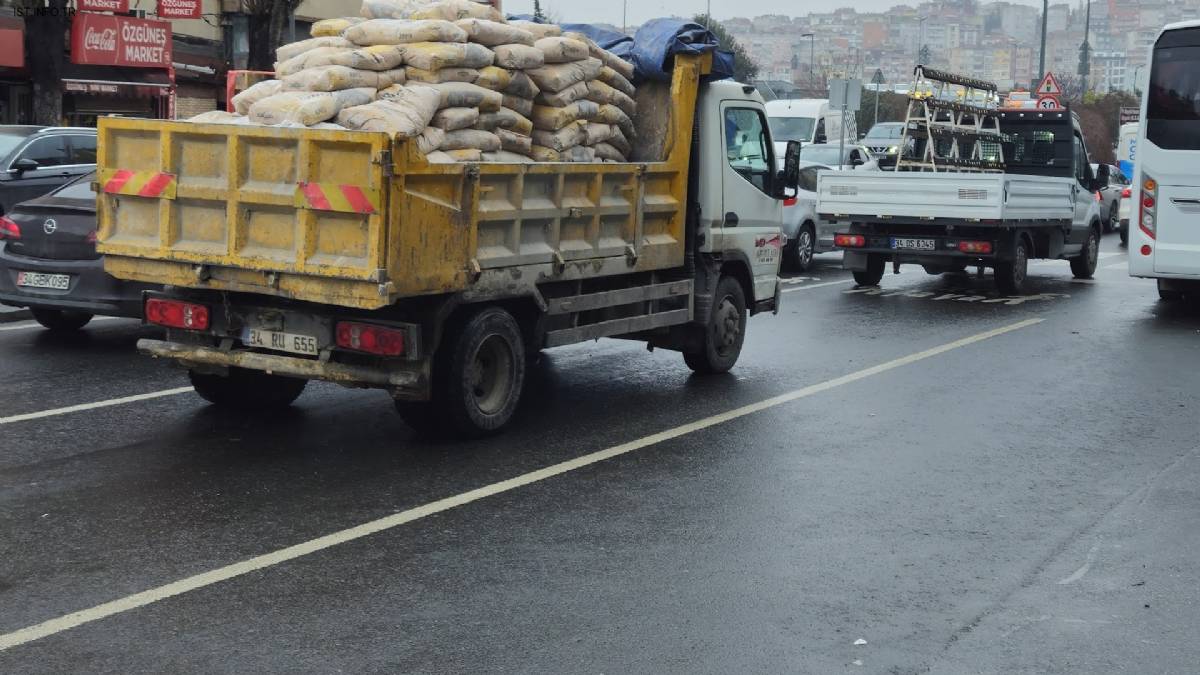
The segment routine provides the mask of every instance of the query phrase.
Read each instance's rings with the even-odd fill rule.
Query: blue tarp
[[[635,80],[651,80],[670,81],[673,63],[672,58],[675,54],[686,53],[696,54],[714,52],[713,72],[709,79],[717,80],[731,78],[734,71],[734,54],[719,49],[719,41],[713,33],[699,24],[680,19],[661,18],[652,20],[641,26],[635,35],[631,37],[617,31],[590,24],[561,24],[564,31],[581,33],[588,36],[600,46],[635,65]],[[510,15],[509,20],[534,21],[532,15]]]

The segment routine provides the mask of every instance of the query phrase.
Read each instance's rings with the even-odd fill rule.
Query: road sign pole
[[[841,129],[839,145],[839,169],[845,169],[845,158],[844,153],[846,129],[846,118],[848,110],[850,78],[843,80],[843,90],[841,111]]]

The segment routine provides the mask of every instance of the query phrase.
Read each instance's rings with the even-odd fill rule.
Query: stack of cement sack
[[[330,127],[330,121],[348,129],[386,132],[414,140],[431,161],[626,161],[632,152],[634,107],[633,65],[602,49],[582,34],[564,34],[559,26],[506,20],[495,8],[469,0],[365,0],[362,18],[330,19],[313,24],[312,38],[279,48],[275,80],[260,82],[232,99],[239,116],[205,121]]]

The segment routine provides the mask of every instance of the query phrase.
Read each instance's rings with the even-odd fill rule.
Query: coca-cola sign
[[[71,61],[76,64],[95,65],[112,65],[157,68],[168,68],[171,63],[172,34],[169,22],[98,14],[78,13],[73,19],[71,37]]]
[[[201,0],[158,0],[157,5],[157,14],[160,18],[177,19],[197,19],[201,18]]]
[[[77,10],[88,11],[104,12],[129,13],[129,0],[76,0]]]

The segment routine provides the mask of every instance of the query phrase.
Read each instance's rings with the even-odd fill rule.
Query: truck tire
[[[189,370],[189,377],[196,393],[217,407],[244,410],[276,410],[288,407],[301,395],[307,384],[307,380],[276,375],[238,368],[230,368],[228,376],[209,374]]]
[[[997,261],[994,266],[994,273],[996,286],[1001,293],[1007,295],[1018,295],[1024,292],[1028,271],[1029,249],[1028,241],[1020,235],[1015,242],[1012,259],[1004,261]]]
[[[1119,230],[1119,202],[1114,202],[1110,205],[1108,222],[1105,228],[1105,233],[1110,233]]]
[[[794,242],[789,242],[785,260],[794,271],[804,272],[811,268],[816,244],[815,231],[811,223],[806,223],[801,228]]]
[[[862,271],[857,270],[853,271],[853,276],[857,285],[862,286],[874,286],[879,285],[883,277],[886,265],[886,261],[883,256],[876,254],[872,254],[868,256],[867,269]]]
[[[443,424],[445,433],[465,438],[478,438],[498,432],[511,420],[519,405],[526,374],[526,349],[520,328],[514,317],[502,307],[487,307],[470,316],[454,331],[447,334],[447,339],[440,348],[434,366],[432,416],[418,425],[428,428],[431,421]]]
[[[703,347],[696,351],[684,351],[684,361],[690,369],[699,374],[711,374],[728,372],[737,362],[743,345],[748,317],[747,305],[744,291],[740,283],[731,276],[723,276],[718,282],[708,323],[704,328]]]
[[[32,317],[42,326],[52,331],[61,332],[67,332],[79,330],[91,321],[93,314],[83,312],[38,308],[31,308]]]
[[[1119,226],[1119,230],[1120,242],[1122,246],[1128,246],[1128,223]]]
[[[1086,279],[1093,278],[1098,262],[1099,236],[1094,228],[1089,230],[1089,235],[1079,256],[1070,259],[1071,270],[1075,278]]]

